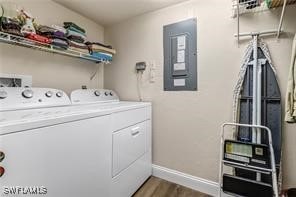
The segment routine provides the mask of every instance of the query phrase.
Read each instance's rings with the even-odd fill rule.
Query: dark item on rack
[[[52,43],[52,40],[46,37],[38,35],[39,34],[30,33],[32,34],[28,34],[27,33],[26,38],[36,41],[48,44]]]
[[[113,49],[112,46],[103,44],[98,42],[87,42],[84,44],[89,45],[96,45],[104,47],[111,49]]]
[[[37,33],[40,35],[51,38],[55,38],[53,37],[59,38],[66,39],[65,34],[62,32],[51,27],[46,26],[42,25],[37,28]]]
[[[72,27],[78,30],[83,33],[87,33],[86,32],[84,29],[72,22],[64,22],[64,26],[66,29]]]
[[[273,189],[271,185],[269,184],[264,183],[251,180],[230,175],[224,174],[223,177],[223,191],[226,193],[235,194],[235,196],[239,196],[256,197],[272,197],[273,195]]]
[[[296,197],[296,188],[289,188],[291,189],[283,190],[281,193],[281,197]]]
[[[23,34],[21,32],[21,26],[18,20],[5,17],[1,17],[1,23],[0,30],[6,33],[9,33],[15,35],[24,37],[23,36]]]
[[[242,4],[247,4],[249,5],[245,8],[248,9],[252,9],[257,7],[261,5],[260,4],[259,0],[239,0],[239,3]]]
[[[296,188],[290,188],[292,189],[288,189],[287,193],[287,197],[296,197]]]
[[[4,13],[5,11],[3,6],[1,5],[0,4],[1,8],[0,25],[0,31],[2,31],[6,33],[8,33],[19,36],[23,37],[23,34],[21,32],[21,25],[17,19],[13,19],[6,17],[4,17]]]
[[[84,43],[85,40],[81,37],[72,35],[73,36],[68,36],[68,39],[75,42],[80,43]]]

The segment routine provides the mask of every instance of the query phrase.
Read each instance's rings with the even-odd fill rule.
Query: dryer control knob
[[[113,93],[112,92],[108,93],[111,95],[109,96],[113,96]]]
[[[108,96],[108,92],[103,93],[106,95],[104,96]]]
[[[57,91],[56,96],[60,98],[61,96],[62,98],[63,94],[62,92],[58,92]]]
[[[32,98],[33,96],[33,91],[29,89],[26,89],[28,90],[24,90],[22,93],[22,96],[26,98]]]
[[[5,99],[7,96],[7,92],[5,91],[0,91],[0,99]]]
[[[44,94],[47,95],[45,96],[49,98],[53,96],[53,92],[52,91],[48,91]]]
[[[0,177],[2,177],[4,175],[5,171],[5,170],[1,165],[0,168]]]
[[[5,156],[4,152],[0,151],[0,162],[2,162],[4,160]]]
[[[98,90],[94,92],[95,96],[100,96],[100,90],[99,92]]]

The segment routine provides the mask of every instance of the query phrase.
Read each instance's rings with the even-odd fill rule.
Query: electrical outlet
[[[137,62],[136,64],[136,68],[137,72],[141,72],[145,71],[147,63],[146,65],[146,62]]]

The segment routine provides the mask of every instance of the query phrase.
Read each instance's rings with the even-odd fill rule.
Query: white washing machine
[[[111,197],[128,197],[135,193],[139,188],[152,174],[152,159],[151,136],[151,103],[145,102],[136,102],[120,101],[116,93],[110,90],[84,89],[76,90],[71,93],[71,100],[73,105],[83,106],[86,108],[106,110],[111,111],[111,117],[110,124],[112,135],[112,147],[111,145],[112,154],[111,193]]]
[[[104,197],[111,196],[112,152],[111,148],[113,136],[112,132],[113,126],[109,123],[115,118],[111,118],[111,111],[98,109],[85,106],[72,106],[68,97],[64,92],[52,89],[32,88],[0,88],[0,196],[27,196],[32,195],[36,196],[57,197],[96,197],[100,196]]]

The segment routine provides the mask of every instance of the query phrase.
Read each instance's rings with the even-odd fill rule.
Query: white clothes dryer
[[[111,157],[112,161],[111,186],[111,197],[128,197],[134,194],[139,188],[152,174],[152,150],[151,145],[152,137],[151,126],[152,116],[151,112],[152,105],[148,102],[137,102],[121,101],[114,91],[101,89],[81,89],[71,92],[71,100],[73,105],[88,107],[92,109],[110,110],[111,117],[108,123],[111,129],[112,135],[111,146],[109,147],[112,152]]]

